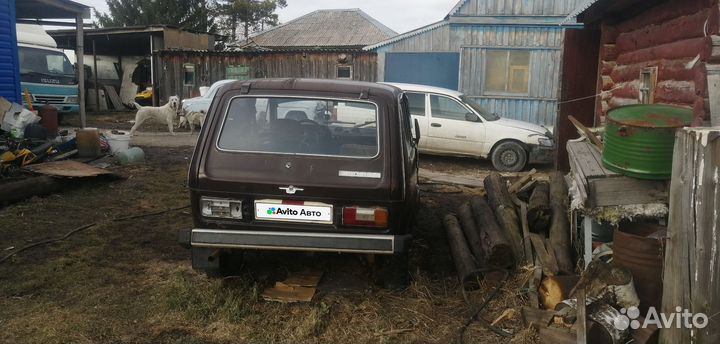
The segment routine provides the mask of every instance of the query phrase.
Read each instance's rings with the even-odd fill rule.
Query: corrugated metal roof
[[[408,32],[396,36],[383,41],[378,42],[375,44],[364,47],[363,50],[367,51],[376,49],[395,42],[427,32],[449,24],[449,21],[445,20],[442,20]]]
[[[594,4],[601,0],[587,0],[580,5],[574,10],[562,21],[560,25],[566,24],[567,23],[571,21]]]
[[[447,17],[453,16],[462,6],[467,0],[460,0],[451,10]]]
[[[359,9],[336,9],[334,10],[318,10],[252,36],[245,45],[256,45],[262,47],[342,47],[346,46],[353,47],[360,47],[382,41],[398,34]]]

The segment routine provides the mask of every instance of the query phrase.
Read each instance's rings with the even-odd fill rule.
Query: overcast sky
[[[288,6],[278,12],[280,19],[283,23],[318,9],[359,8],[395,31],[401,33],[441,20],[451,9],[457,1],[453,0],[287,0]],[[74,0],[74,1],[91,6],[102,12],[108,11],[105,0]]]

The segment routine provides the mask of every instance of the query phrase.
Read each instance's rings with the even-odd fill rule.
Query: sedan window
[[[441,118],[462,121],[466,121],[466,114],[470,111],[458,102],[450,98],[434,95],[430,95],[432,117],[437,118]]]
[[[408,101],[410,113],[411,115],[420,116],[425,116],[425,94],[415,93],[410,93],[406,93]]]

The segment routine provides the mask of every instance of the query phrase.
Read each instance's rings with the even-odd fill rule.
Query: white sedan
[[[555,152],[555,144],[551,133],[547,128],[526,122],[502,118],[486,110],[468,97],[457,91],[441,88],[422,85],[393,83],[385,83],[402,89],[407,95],[411,117],[418,122],[420,131],[419,152],[438,155],[463,156],[478,158],[489,158],[498,171],[516,172],[521,170],[529,163],[548,163],[553,161]]]
[[[213,99],[218,90],[222,85],[235,81],[237,81],[233,79],[228,79],[224,80],[221,80],[214,83],[211,86],[205,94],[201,96],[182,100],[182,106],[183,110],[187,113],[192,112],[200,112],[207,113],[210,105]]]

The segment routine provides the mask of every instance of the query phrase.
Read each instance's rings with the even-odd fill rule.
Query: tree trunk
[[[547,182],[542,181],[537,183],[529,199],[528,206],[528,220],[531,231],[537,233],[546,231],[550,221],[549,186]]]
[[[0,184],[0,205],[18,201],[35,196],[41,196],[51,194],[61,190],[63,186],[61,182],[54,178],[49,176],[38,176],[17,181],[4,183]]]
[[[469,202],[465,202],[458,208],[458,218],[459,220],[470,250],[475,258],[475,261],[479,267],[484,267],[485,255],[482,248],[482,244],[479,232],[472,215]]]
[[[484,179],[484,184],[490,206],[494,212],[497,220],[509,240],[516,263],[521,264],[526,262],[526,258],[524,254],[522,231],[517,213],[516,213],[514,205],[511,199],[505,182],[498,172],[493,172]]]
[[[560,271],[567,274],[571,274],[574,270],[574,265],[571,258],[570,231],[568,216],[568,196],[565,181],[562,173],[558,171],[554,171],[550,173],[549,197],[552,213],[552,219],[549,231],[549,237],[551,245],[555,252],[555,255]]]
[[[449,214],[444,217],[444,223],[451,253],[459,279],[465,290],[478,289],[481,275],[469,249],[459,224],[458,219],[453,215]]]
[[[515,266],[515,260],[512,249],[507,237],[496,221],[493,211],[491,210],[484,197],[475,196],[471,199],[470,203],[476,227],[480,232],[480,241],[482,245],[485,261],[487,265],[505,268],[511,268]]]

